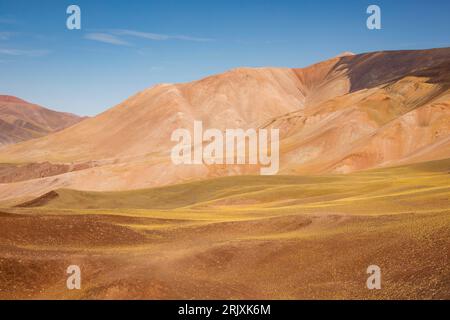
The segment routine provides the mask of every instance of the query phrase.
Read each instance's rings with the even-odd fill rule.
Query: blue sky
[[[270,66],[303,67],[347,51],[358,53],[380,50],[450,47],[450,0],[347,1],[255,0],[188,0],[139,1],[135,0],[42,0],[38,1],[20,0],[0,0],[0,94],[10,94],[53,109],[85,115],[96,115],[139,91],[161,82],[185,82],[240,66]],[[371,4],[380,5],[382,15],[382,30],[368,30],[366,26],[366,8]],[[81,7],[82,30],[67,30],[66,25],[66,8],[73,3]]]

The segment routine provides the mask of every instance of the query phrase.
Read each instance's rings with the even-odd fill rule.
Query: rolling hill
[[[98,192],[58,189],[45,195],[0,211],[0,289],[0,298],[31,299],[345,299],[449,299],[448,261],[450,230],[449,200],[450,192],[449,179],[450,160],[441,160],[412,165],[325,176],[245,176],[225,177],[158,188],[117,192]],[[82,290],[66,290],[66,267],[75,263],[83,269]],[[367,266],[377,264],[382,269],[382,290],[367,290]]]

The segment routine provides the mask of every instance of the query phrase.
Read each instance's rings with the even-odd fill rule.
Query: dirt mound
[[[51,191],[37,198],[18,205],[15,207],[24,207],[22,208],[31,207],[36,207],[43,206],[47,204],[51,201],[59,197],[59,194],[55,191]]]

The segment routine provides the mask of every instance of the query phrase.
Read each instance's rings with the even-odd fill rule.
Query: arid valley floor
[[[153,189],[121,192],[86,192],[60,189],[25,203],[3,203],[0,215],[0,299],[62,299],[282,299],[450,299],[450,184],[450,159],[427,163],[341,175],[259,177],[255,176],[227,177]],[[74,264],[80,266],[82,273],[82,290],[66,289],[66,267]],[[382,274],[382,290],[366,289],[366,268],[373,264],[380,266]]]

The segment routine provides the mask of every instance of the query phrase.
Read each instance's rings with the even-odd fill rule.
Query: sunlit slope
[[[305,177],[297,176],[243,176],[227,177],[158,188],[121,192],[91,192],[63,189],[53,191],[33,200],[23,203],[20,207],[37,207],[67,209],[150,209],[221,210],[229,209],[246,211],[251,210],[266,210],[275,213],[279,211],[285,213],[290,211],[297,212],[300,208],[304,211],[331,210],[335,212],[385,213],[450,209],[450,159],[414,165],[374,170],[346,175],[312,176]]]
[[[0,149],[0,161],[6,169],[0,172],[0,196],[0,200],[29,199],[60,188],[96,191],[122,191],[165,186],[217,177],[258,174],[259,167],[254,165],[227,166],[217,165],[173,165],[170,155],[175,142],[170,139],[173,131],[182,127],[192,131],[194,120],[203,121],[203,129],[212,128],[223,130],[237,128],[271,128],[280,130],[280,175],[299,175],[347,173],[390,166],[396,166],[450,158],[450,47],[428,50],[388,51],[336,57],[305,68],[240,68],[188,83],[158,85],[141,92],[99,115],[52,135]],[[51,163],[41,168],[42,163]]]

